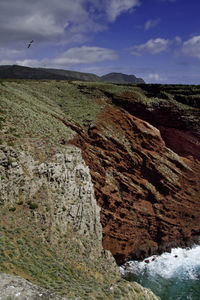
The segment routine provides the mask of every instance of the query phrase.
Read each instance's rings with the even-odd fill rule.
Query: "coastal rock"
[[[3,273],[0,273],[0,300],[11,299],[18,300],[16,299],[25,300],[67,300],[67,298],[61,297],[52,292],[33,284],[30,282],[18,276],[11,275]]]
[[[6,300],[10,299],[15,300],[73,300],[81,300],[84,298],[77,296],[79,297],[60,297],[55,293],[49,290],[45,289],[30,282],[19,276],[9,275],[11,274],[0,273],[0,300]],[[159,298],[154,295],[149,289],[146,289],[136,283],[130,283],[123,281],[116,283],[110,286],[110,291],[112,295],[109,299],[116,299],[114,295],[118,295],[122,300],[129,299],[133,299],[137,300],[141,299],[150,300],[159,300]],[[122,290],[126,291],[126,296],[121,293],[121,289]],[[92,297],[91,299],[97,299]]]
[[[30,206],[30,203],[33,203],[40,208],[34,211],[35,218],[39,221],[42,217],[42,222],[47,225],[48,231],[44,232],[44,237],[52,243],[56,243],[57,229],[59,226],[59,234],[64,234],[70,226],[76,231],[87,236],[92,236],[98,245],[97,249],[101,252],[102,248],[101,242],[102,236],[102,232],[100,220],[100,207],[96,205],[96,200],[94,194],[94,190],[89,170],[82,158],[81,154],[81,150],[73,146],[68,146],[64,153],[58,153],[53,157],[51,161],[40,162],[35,160],[31,155],[23,151],[17,151],[9,147],[0,145],[0,158],[1,164],[0,175],[0,187],[1,191],[0,198],[0,203],[8,208],[17,204],[20,200],[26,206]],[[41,200],[42,193],[48,195],[48,199],[43,195],[43,201],[41,204]],[[48,204],[48,211],[45,210]]]
[[[0,145],[0,159],[2,163],[0,169],[1,211],[0,228],[1,232],[0,236],[2,253],[0,257],[1,269],[5,273],[0,273],[0,300],[4,300],[10,298],[24,300],[53,299],[57,300],[72,299],[96,299],[104,294],[105,288],[109,299],[115,299],[117,294],[122,299],[140,299],[140,297],[151,300],[159,299],[149,290],[136,283],[129,283],[121,279],[119,270],[111,253],[102,248],[102,227],[100,221],[100,207],[97,205],[90,173],[82,157],[80,149],[74,146],[66,146],[64,151],[57,152],[51,159],[41,162],[25,151],[20,151],[4,145]],[[64,295],[66,297],[61,297],[56,293]],[[6,226],[3,218],[7,220]],[[5,274],[7,270],[10,274]]]
[[[136,110],[138,99],[125,99],[120,95],[115,102],[117,106],[109,106],[100,114],[94,126],[89,128],[87,134],[80,133],[72,142],[82,148],[84,158],[90,169],[98,203],[101,207],[101,221],[103,228],[103,248],[111,251],[119,265],[130,259],[143,259],[151,255],[169,251],[172,247],[179,246],[186,247],[196,241],[200,231],[200,208],[199,203],[200,187],[199,183],[200,165],[199,159],[200,147],[199,138],[190,129],[190,138],[182,133],[182,140],[179,139],[180,135],[175,135],[177,142],[177,147],[174,139],[172,145],[163,133],[165,131],[158,124],[160,119],[163,123],[158,106],[155,115],[153,106],[147,102],[140,111],[139,118],[135,116],[140,110]],[[174,104],[174,110],[176,109],[177,119],[181,112]],[[145,116],[148,112],[148,123],[140,118]],[[181,132],[189,130],[188,124]],[[169,116],[172,104],[168,104]],[[187,148],[189,139],[192,146]],[[165,122],[166,130],[170,131]],[[154,124],[149,123],[155,119]],[[172,130],[171,135],[176,132]]]

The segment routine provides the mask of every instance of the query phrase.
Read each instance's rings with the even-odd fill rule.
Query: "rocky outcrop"
[[[18,299],[23,300],[39,300],[37,299],[44,300],[67,300],[67,298],[61,297],[60,297],[54,293],[45,289],[35,285],[28,281],[18,276],[11,275],[3,273],[1,273],[0,276],[0,300],[7,300],[5,299],[16,300]]]
[[[142,78],[138,78],[134,75],[128,75],[126,74],[113,72],[102,76],[101,79],[101,80],[105,82],[118,83],[135,83],[133,84],[140,83],[145,83],[143,79]]]
[[[85,161],[90,167],[92,178],[95,188],[96,197],[101,208],[101,220],[103,228],[103,247],[110,250],[119,264],[131,258],[136,259],[141,259],[153,254],[167,251],[176,246],[187,246],[197,240],[200,232],[200,225],[199,221],[200,211],[199,203],[200,187],[198,178],[200,173],[200,166],[199,159],[200,147],[199,138],[190,131],[189,135],[186,129],[170,129],[159,113],[163,107],[152,107],[151,101],[145,105],[144,101],[138,104],[139,100],[129,95],[128,100],[122,95],[111,98],[117,106],[109,106],[98,117],[96,124],[89,128],[87,135],[83,136],[79,134],[73,143],[82,147]],[[165,113],[171,118],[170,110],[178,120],[180,114],[175,105],[165,103]],[[153,120],[153,125],[157,125],[157,129],[149,123]],[[139,118],[134,116],[139,111]],[[143,110],[137,108],[143,105]],[[141,118],[149,120],[147,122],[142,120]],[[185,154],[181,158],[178,154]],[[165,128],[161,127],[165,123]]]
[[[57,229],[58,226],[60,234],[64,234],[67,230],[69,226],[73,226],[74,230],[87,236],[93,236],[93,238],[98,244],[97,249],[101,250],[101,236],[102,238],[100,219],[100,208],[96,204],[96,200],[94,196],[94,191],[90,176],[89,169],[85,164],[82,158],[80,149],[72,146],[68,146],[64,153],[58,153],[53,157],[51,161],[46,161],[41,163],[23,151],[20,152],[6,146],[0,146],[0,170],[1,174],[0,181],[0,187],[1,191],[0,200],[0,204],[9,208],[20,202],[25,206],[33,207],[40,209],[34,209],[35,218],[42,219],[48,230],[44,233],[45,237],[53,243],[56,241]],[[48,204],[48,211],[45,209]]]
[[[29,153],[25,151],[20,151],[5,145],[0,145],[0,187],[1,191],[0,198],[0,270],[11,274],[0,273],[0,299],[20,299],[24,300],[49,299],[96,299],[102,296],[108,299],[115,299],[116,295],[122,299],[140,299],[141,296],[150,300],[158,299],[150,290],[146,289],[135,283],[129,283],[120,279],[120,274],[114,259],[109,251],[105,251],[102,246],[102,227],[100,221],[100,208],[97,204],[94,194],[94,190],[89,169],[82,158],[80,149],[73,146],[66,146],[64,150],[53,155],[49,160],[41,161],[37,160]],[[62,298],[55,293],[66,295]],[[14,275],[18,274],[24,278]]]
[[[42,300],[79,300],[84,299],[80,297],[71,297],[67,298],[58,296],[57,294],[53,292],[33,284],[27,280],[18,276],[11,275],[3,273],[0,273],[0,300]],[[150,300],[159,300],[159,298],[155,296],[149,289],[142,288],[139,284],[135,283],[122,282],[120,286],[119,281],[118,283],[119,287],[117,287],[120,292],[120,288],[128,293],[125,296],[122,291],[121,295],[118,291],[118,299],[133,299],[137,300],[141,299]],[[109,299],[116,299],[114,292],[117,291],[116,287],[117,286],[113,285],[110,287],[110,291],[113,292],[113,297]],[[95,300],[97,298],[90,298]]]

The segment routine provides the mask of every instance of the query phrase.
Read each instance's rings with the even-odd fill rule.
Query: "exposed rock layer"
[[[119,264],[130,258],[141,259],[149,255],[166,251],[176,246],[187,246],[198,239],[200,228],[199,218],[200,214],[200,186],[199,182],[200,166],[199,160],[200,146],[200,141],[198,134],[194,134],[191,128],[199,125],[189,121],[192,116],[184,117],[181,113],[184,109],[179,110],[173,103],[164,104],[155,108],[151,103],[141,103],[131,95],[125,95],[115,96],[107,94],[116,105],[124,108],[109,106],[99,115],[95,125],[89,128],[87,134],[80,133],[73,142],[82,148],[85,161],[90,167],[92,177],[98,202],[101,207],[101,220],[103,227],[103,247],[110,250]],[[161,111],[165,105],[165,113]],[[146,119],[148,123],[141,119]],[[170,124],[172,119],[174,124]],[[141,118],[133,116],[134,114]]]

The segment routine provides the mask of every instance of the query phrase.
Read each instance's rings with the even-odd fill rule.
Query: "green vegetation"
[[[16,207],[12,207],[8,209],[10,210],[8,211],[10,211],[14,212],[16,209]]]
[[[144,91],[145,89],[147,97],[157,97],[169,100],[173,99],[181,103],[194,107],[200,108],[200,86],[198,85],[170,85],[164,84],[166,85],[156,84],[141,84],[139,85]]]
[[[29,208],[35,210],[33,209],[37,209],[38,208],[38,204],[37,203],[29,202],[28,205],[29,203]]]
[[[95,243],[83,236],[81,236],[72,230],[68,230],[64,235],[60,235],[59,240],[53,245],[42,238],[44,230],[36,220],[30,211],[27,211],[25,207],[17,210],[15,218],[13,218],[12,212],[5,208],[1,208],[0,213],[0,272],[4,272],[21,276],[36,284],[60,294],[74,299],[79,296],[83,299],[115,299],[119,296],[128,297],[125,299],[130,299],[134,293],[133,286],[128,287],[129,283],[123,280],[119,280],[113,292],[110,287],[119,277],[112,271],[112,267],[104,257],[99,258],[91,257],[91,249],[95,249]],[[135,295],[140,295],[142,292],[141,288],[138,292],[136,289]]]
[[[47,157],[53,151],[60,146],[63,139],[67,142],[75,135],[80,126],[85,130],[96,123],[99,114],[112,102],[118,104],[119,99],[130,103],[134,102],[133,107],[137,104],[155,108],[159,106],[164,108],[169,102],[173,102],[174,106],[182,110],[188,110],[188,115],[193,106],[199,108],[200,90],[200,86],[166,85],[152,85],[140,84],[136,85],[128,84],[114,84],[102,82],[63,81],[53,80],[49,81],[25,80],[6,80],[0,79],[0,144],[5,143],[12,147],[17,147],[21,144],[34,147],[39,156],[44,149],[43,156]]]
[[[50,84],[44,82],[43,95],[39,88],[40,82],[24,81],[8,81],[4,82],[3,79],[0,84],[0,117],[4,116],[4,121],[1,125],[0,137],[2,141],[6,143],[10,146],[16,146],[22,143],[27,143],[32,145],[39,149],[46,149],[47,151],[52,147],[59,146],[61,138],[68,140],[73,136],[73,131],[64,125],[62,121],[65,117],[59,106],[54,100],[56,96],[54,92],[54,86],[51,86],[52,92],[50,97],[45,96],[45,90],[47,95],[50,88]]]

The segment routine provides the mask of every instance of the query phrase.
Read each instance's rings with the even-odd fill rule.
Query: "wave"
[[[124,265],[119,268],[123,277],[131,281],[136,281],[145,286],[150,288],[158,295],[163,299],[196,299],[200,299],[200,245],[196,245],[191,248],[184,249],[180,248],[176,248],[172,249],[171,253],[164,253],[159,256],[155,255],[147,258],[143,261],[140,262],[136,261],[129,261]]]

